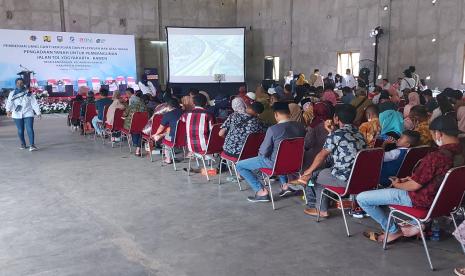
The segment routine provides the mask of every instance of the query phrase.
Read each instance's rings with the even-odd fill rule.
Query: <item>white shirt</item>
[[[398,159],[401,153],[401,149],[407,149],[403,147],[400,148],[392,150],[384,153],[384,157],[383,161],[386,162],[392,161]]]
[[[401,91],[399,92],[403,92],[403,90],[407,88],[411,89],[415,88],[415,80],[412,78],[403,78],[401,81],[399,90]]]
[[[352,75],[346,75],[343,77],[342,86],[343,87],[348,87],[353,88],[357,86],[357,83],[355,77]]]
[[[24,95],[20,97],[21,92],[13,97],[14,91],[11,91],[8,97],[6,105],[6,112],[12,112],[12,119],[20,119],[30,117],[34,117],[34,112],[37,116],[41,114],[40,108],[36,98],[34,94],[28,94],[28,91],[26,90]],[[16,111],[17,106],[22,106],[21,110]]]
[[[293,76],[286,76],[285,79],[285,85],[290,84],[293,79]]]

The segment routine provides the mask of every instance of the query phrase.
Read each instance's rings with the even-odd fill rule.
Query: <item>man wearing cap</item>
[[[391,188],[369,191],[361,193],[357,196],[357,201],[361,208],[376,221],[380,224],[384,231],[389,231],[389,243],[403,236],[411,237],[417,235],[420,231],[418,227],[406,226],[399,227],[394,222],[387,230],[388,214],[390,212],[382,207],[392,204],[428,209],[431,205],[437,193],[443,179],[448,170],[457,166],[463,165],[463,157],[461,154],[461,148],[457,137],[459,133],[456,120],[450,115],[443,115],[431,121],[430,128],[431,134],[439,148],[435,151],[428,154],[421,160],[419,165],[415,169],[410,177],[400,179],[396,178],[392,179]],[[365,232],[364,235],[372,240],[382,242],[384,238],[384,234],[372,232]]]
[[[255,171],[261,168],[272,168],[274,164],[280,142],[285,139],[291,138],[304,137],[305,133],[305,130],[302,124],[290,120],[290,111],[287,103],[276,102],[273,106],[274,115],[277,122],[277,124],[268,128],[263,142],[260,147],[258,156],[257,157],[239,161],[236,166],[239,173],[246,181],[255,192],[254,196],[249,196],[248,200],[252,202],[270,202],[270,196],[269,192],[262,184],[256,174]],[[280,176],[279,178],[282,185],[287,186],[287,176]],[[284,196],[290,192],[289,188],[285,189],[282,186],[282,191],[280,192],[280,196]]]

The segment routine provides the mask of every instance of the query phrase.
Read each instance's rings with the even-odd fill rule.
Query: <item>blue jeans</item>
[[[98,116],[94,116],[94,118],[92,120],[92,125],[98,135],[101,135],[103,132],[103,130],[100,124],[98,123],[102,123],[102,120],[99,119]]]
[[[34,131],[33,129],[34,117],[25,117],[27,118],[18,119],[14,119],[17,128],[18,136],[20,140],[22,145],[26,146],[26,143],[24,135],[24,128],[26,128],[29,140],[30,145],[35,145],[34,140]]]
[[[142,135],[140,134],[131,134],[131,135],[133,146],[137,147],[141,147],[141,141]]]
[[[329,201],[327,197],[322,195],[324,187],[323,185],[330,185],[334,187],[346,187],[348,182],[339,179],[331,174],[332,168],[326,168],[321,170],[314,172],[311,179],[314,185],[313,187],[309,186],[306,187],[307,205],[310,208],[318,208],[320,197],[322,197],[321,206],[320,207],[320,211],[325,212],[328,210],[329,205]]]
[[[246,181],[253,190],[257,192],[261,189],[263,189],[263,185],[260,181],[257,175],[258,169],[263,168],[273,168],[271,161],[261,156],[256,157],[240,161],[236,164],[236,168],[238,172]],[[287,184],[287,176],[279,176],[281,184]]]
[[[363,192],[357,195],[356,199],[360,207],[376,221],[379,223],[385,232],[394,233],[398,231],[397,223],[392,222],[390,227],[391,228],[387,229],[388,218],[389,214],[389,208],[386,206],[392,204],[410,207],[412,207],[412,202],[409,196],[407,191],[399,189],[393,188],[389,188],[385,189],[375,190]]]

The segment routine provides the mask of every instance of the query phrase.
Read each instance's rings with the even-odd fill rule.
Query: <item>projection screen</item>
[[[168,59],[169,82],[174,83],[214,83],[219,81],[214,79],[216,74],[224,74],[224,78],[221,82],[233,83],[238,82],[244,82],[245,70],[245,28],[201,28],[179,27],[167,27]]]

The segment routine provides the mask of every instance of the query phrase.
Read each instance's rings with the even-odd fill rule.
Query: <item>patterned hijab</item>
[[[231,104],[232,106],[233,111],[239,113],[245,113],[246,109],[246,105],[242,98],[241,97],[237,97],[233,99]]]
[[[303,106],[303,116],[304,122],[306,126],[310,125],[313,119],[314,119],[313,106],[311,102],[306,102]]]
[[[303,119],[303,115],[302,110],[299,105],[294,103],[290,103],[289,105],[290,115],[290,119],[291,121],[295,121],[300,123],[304,123]]]

